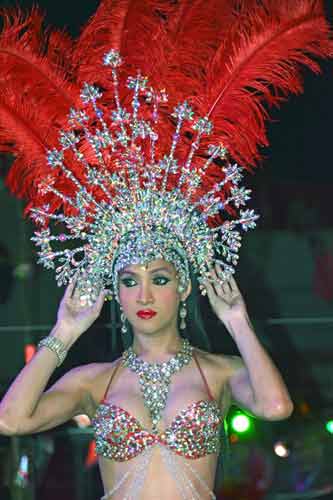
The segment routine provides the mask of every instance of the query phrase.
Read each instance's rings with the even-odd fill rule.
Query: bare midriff
[[[162,446],[155,445],[153,449],[147,451],[151,453],[148,466],[138,475],[144,475],[144,481],[142,486],[137,488],[137,492],[138,496],[132,497],[138,500],[182,500],[184,497],[179,488],[185,487],[178,483],[182,482],[169,470],[164,461]],[[184,469],[187,473],[198,496],[188,496],[188,498],[199,498],[203,500],[211,500],[213,497],[208,493],[208,489],[213,490],[214,481],[217,458],[217,454],[211,454],[201,458],[192,460],[178,455],[169,450],[164,450],[164,452],[174,455],[170,457],[182,466],[177,469]],[[122,462],[118,462],[103,457],[99,457],[99,463],[105,494],[109,493],[132,469],[139,468],[143,458],[140,455],[130,460]],[[108,497],[108,500],[123,500],[129,493],[131,486],[131,474],[115,492]],[[198,479],[191,469],[194,469],[197,474],[204,482],[206,486]]]

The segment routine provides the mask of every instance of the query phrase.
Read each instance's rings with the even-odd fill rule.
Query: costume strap
[[[108,383],[102,399],[102,401],[105,401],[106,399],[107,394],[111,385],[112,381],[113,380],[116,373],[121,364],[122,360],[120,357],[114,369],[113,370]]]
[[[193,352],[193,357],[196,363],[202,378],[207,390],[208,395],[211,400],[213,400],[215,399],[212,394],[209,387],[208,383],[200,365],[196,355],[194,351]]]

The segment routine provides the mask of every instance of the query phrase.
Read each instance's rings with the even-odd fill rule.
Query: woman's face
[[[184,300],[188,295],[189,291],[181,295],[178,291],[179,284],[174,265],[163,260],[159,259],[150,262],[147,267],[139,264],[128,266],[121,271],[119,277],[119,296],[121,306],[126,317],[133,327],[134,332],[153,333],[163,330],[177,327],[177,321],[179,304],[180,300]]]

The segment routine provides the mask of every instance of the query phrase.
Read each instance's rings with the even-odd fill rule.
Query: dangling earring
[[[186,324],[185,319],[187,316],[186,302],[185,301],[181,304],[180,311],[180,328],[181,330],[185,330],[186,328]]]
[[[128,330],[127,331],[126,318],[123,312],[121,312],[121,316],[120,317],[122,326],[121,327],[121,332],[122,334],[126,334]]]

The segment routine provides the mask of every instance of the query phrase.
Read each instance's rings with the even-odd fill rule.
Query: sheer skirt
[[[160,450],[164,466],[168,471],[175,484],[179,499],[184,500],[206,500],[216,499],[215,494],[210,489],[207,483],[189,461],[184,459],[166,447],[161,445],[157,445]],[[122,488],[123,492],[122,500],[140,500],[140,495],[144,492],[147,478],[147,472],[152,459],[155,447],[148,447],[135,462],[121,477],[116,483],[100,500],[112,500]]]

